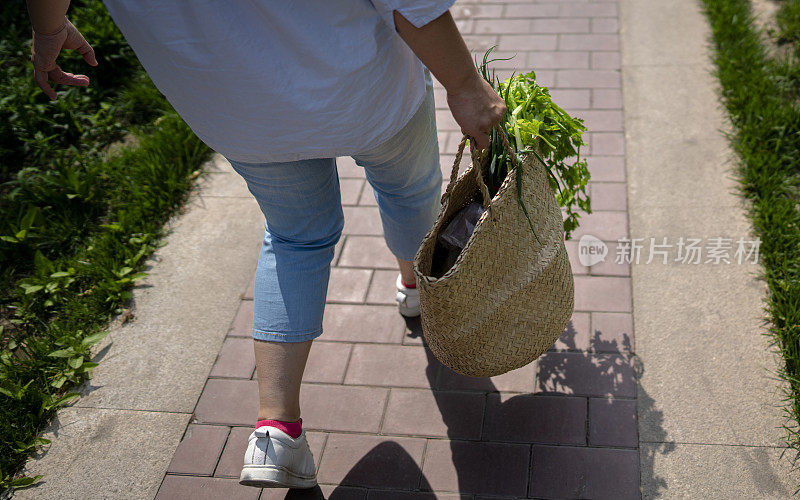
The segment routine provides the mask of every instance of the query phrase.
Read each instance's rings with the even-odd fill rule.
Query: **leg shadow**
[[[431,391],[446,428],[452,463],[457,476],[457,491],[466,496],[486,495],[516,498],[527,497],[592,498],[610,490],[620,498],[640,498],[639,479],[653,491],[662,492],[666,486],[664,479],[654,476],[652,464],[657,455],[672,452],[668,445],[642,449],[634,460],[628,460],[629,468],[619,478],[590,462],[560,469],[547,480],[530,469],[548,466],[549,453],[564,450],[589,450],[592,428],[584,429],[586,401],[577,403],[577,411],[559,414],[551,409],[556,398],[543,396],[580,396],[575,401],[593,394],[589,418],[593,409],[601,413],[621,400],[630,409],[635,396],[638,400],[638,414],[658,429],[663,418],[651,399],[635,382],[643,368],[633,352],[631,336],[625,333],[620,340],[603,340],[602,331],[594,332],[591,353],[578,349],[578,333],[571,321],[560,339],[559,349],[552,348],[538,360],[538,375],[531,382],[536,394],[517,394],[504,401],[492,379],[461,376],[442,365],[423,342],[428,360],[426,373]],[[429,481],[412,456],[399,444],[389,438],[372,448],[350,469],[339,485],[328,494],[329,499],[349,499],[436,498]],[[616,427],[638,430],[635,407],[615,420],[605,421],[603,432],[613,438]],[[470,412],[475,412],[476,401],[482,402],[486,416],[477,436],[466,423]],[[291,490],[285,498],[325,498],[321,489]],[[632,442],[628,431],[628,443],[601,445],[617,449],[638,450],[638,433]],[[406,320],[410,338],[421,338],[421,327],[418,319]],[[579,434],[564,433],[564,419],[581,423]],[[614,400],[602,398],[599,394],[614,396]],[[501,463],[503,467],[487,467],[493,463]],[[544,457],[542,465],[537,464],[537,457]]]

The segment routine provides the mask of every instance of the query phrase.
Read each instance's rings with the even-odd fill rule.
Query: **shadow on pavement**
[[[495,415],[525,413],[543,398],[529,394],[518,394],[501,402],[497,388],[491,379],[466,377],[454,373],[440,363],[426,345],[425,349],[428,359],[426,373],[431,390],[446,427],[452,462],[457,478],[457,491],[464,495],[496,495],[508,498],[533,497],[590,498],[580,469],[575,467],[573,477],[569,477],[569,470],[565,469],[557,484],[541,484],[530,474],[531,464],[515,475],[495,473],[502,467],[491,467],[491,462],[503,459],[504,448],[491,450],[490,446],[511,444],[522,448],[529,458],[532,444],[585,446],[585,444],[561,443],[556,440],[533,443],[513,436],[516,430],[513,421],[498,424],[501,428],[493,428],[492,445],[486,441],[490,422],[484,422],[480,440],[464,438],[464,412],[475,403],[475,394],[484,395],[487,407],[496,404]],[[566,346],[569,355],[558,355],[562,350],[549,352],[540,359],[536,387],[537,394],[582,395],[587,383],[604,388],[604,393],[616,394],[623,387],[632,388],[643,369],[639,360],[633,353],[631,337],[625,333],[620,346],[616,340],[606,341],[600,331],[594,331],[593,346],[596,352],[586,353],[576,347],[576,332],[571,322],[560,339]],[[327,498],[331,500],[355,498],[435,498],[429,481],[414,459],[397,443],[387,437],[385,441],[372,448],[356,463]],[[641,450],[639,461],[641,482],[649,485],[649,493],[659,497],[667,485],[663,479],[654,476],[653,465],[657,455],[672,452],[670,443],[657,443]],[[638,386],[638,413],[652,426],[662,430],[654,436],[656,441],[666,441],[666,434],[660,426],[664,416],[655,408],[654,401]],[[309,490],[289,490],[285,499],[325,499],[323,491],[317,487]],[[412,339],[421,337],[419,318],[406,320]],[[621,495],[616,498],[638,497],[638,484],[630,483],[632,495]],[[520,422],[520,427],[536,426],[530,422]],[[410,491],[402,485],[416,484]],[[448,391],[440,390],[445,380]],[[628,482],[639,482],[634,477]]]

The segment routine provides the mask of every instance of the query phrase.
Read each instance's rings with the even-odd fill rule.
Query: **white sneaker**
[[[408,288],[403,285],[400,274],[398,274],[396,281],[397,292],[396,297],[400,314],[407,317],[415,317],[420,315],[420,305],[419,290],[416,288]]]
[[[315,465],[304,431],[295,439],[277,428],[266,426],[260,426],[250,436],[243,467],[240,477],[240,484],[266,488],[311,488],[317,484]]]

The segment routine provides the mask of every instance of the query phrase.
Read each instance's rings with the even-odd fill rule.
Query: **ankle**
[[[266,420],[271,420],[287,422],[292,422],[296,421],[300,418],[301,412],[299,406],[293,408],[285,406],[269,406],[261,405],[257,414],[257,421]]]

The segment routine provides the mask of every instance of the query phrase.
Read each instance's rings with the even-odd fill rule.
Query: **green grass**
[[[712,29],[712,41],[715,49],[714,60],[721,87],[722,100],[734,127],[729,138],[740,159],[738,170],[741,193],[752,202],[750,212],[755,232],[762,241],[760,250],[768,292],[765,309],[770,326],[768,336],[782,356],[784,362],[778,374],[787,384],[784,403],[787,419],[784,425],[787,444],[800,454],[800,435],[797,430],[800,417],[800,204],[800,109],[798,105],[800,94],[800,67],[793,50],[786,59],[773,59],[767,44],[774,43],[754,26],[750,0],[703,0],[705,10]],[[778,17],[780,31],[777,42],[797,44],[800,31],[800,4],[796,1],[785,2]]]
[[[34,84],[29,62],[30,30],[23,1],[0,3],[0,23],[5,27],[0,39],[0,490],[29,486],[38,479],[17,476],[28,455],[45,441],[36,438],[58,407],[76,398],[69,390],[86,379],[95,364],[90,362],[89,349],[103,337],[110,318],[123,310],[146,257],[158,246],[164,222],[182,204],[201,163],[207,159],[209,151],[172,110],[147,77],[99,0],[74,1],[69,16],[95,48],[100,65],[96,68],[87,67],[74,53],[59,60],[65,70],[88,73],[93,83],[86,88],[58,88],[59,100],[51,103]],[[108,154],[109,146],[132,133],[136,145]]]
[[[800,2],[794,1],[784,1],[776,15],[776,22],[778,26],[778,30],[779,42],[786,43],[800,44]]]

